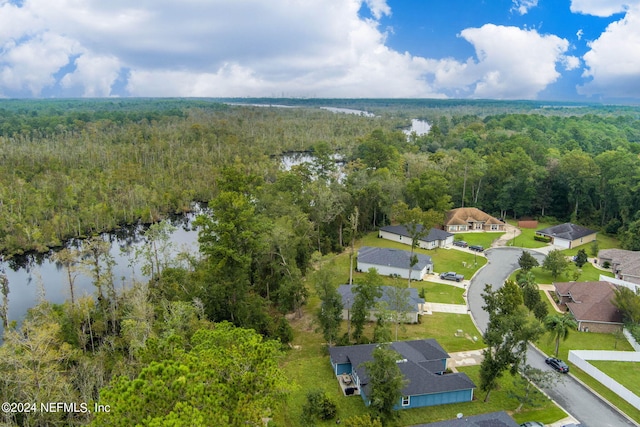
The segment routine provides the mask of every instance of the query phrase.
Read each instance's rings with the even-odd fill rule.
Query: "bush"
[[[640,343],[640,325],[638,324],[627,324],[625,327],[631,334],[636,341],[636,342]]]
[[[337,407],[334,401],[322,390],[312,390],[307,393],[307,402],[303,405],[302,416],[302,423],[313,424],[313,421],[317,419],[325,421],[333,419],[337,414]]]
[[[547,243],[550,243],[552,239],[551,238],[546,236],[534,235],[534,240]]]
[[[607,269],[611,267],[611,265],[609,261],[605,261],[602,266],[603,266],[603,268]]]

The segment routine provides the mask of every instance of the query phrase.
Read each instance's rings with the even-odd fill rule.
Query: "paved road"
[[[600,399],[570,375],[563,375],[564,380],[545,390],[549,396],[585,426],[592,427],[623,427],[636,425]],[[495,248],[487,251],[488,264],[472,279],[468,292],[468,301],[472,316],[480,329],[484,331],[488,323],[488,314],[482,308],[484,302],[481,295],[486,284],[490,284],[493,289],[498,289],[512,272],[519,267],[517,262],[522,250],[517,248]],[[528,363],[536,368],[545,369],[551,369],[545,364],[543,355],[530,346],[527,356]],[[531,252],[540,263],[544,256],[535,252]]]

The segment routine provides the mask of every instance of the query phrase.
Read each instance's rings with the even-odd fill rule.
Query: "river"
[[[70,298],[70,293],[66,270],[52,260],[53,251],[46,254],[28,255],[0,263],[0,268],[3,268],[9,282],[10,294],[9,292],[8,315],[9,321],[22,321],[28,309],[36,305],[43,291],[45,300],[58,304]],[[148,280],[141,272],[141,262],[137,262],[134,258],[135,249],[145,244],[144,233],[147,228],[139,224],[101,235],[102,239],[111,243],[110,253],[114,260],[113,275],[117,289],[128,287],[136,280]],[[192,222],[202,210],[199,205],[194,205],[194,212],[173,218],[169,221],[176,227],[171,235],[171,254],[176,254],[184,251],[194,254],[198,253],[197,232],[192,226]],[[95,289],[89,276],[79,272],[73,285],[76,298],[86,295],[95,295]],[[82,240],[73,240],[67,243],[68,248],[82,248]],[[0,337],[3,331],[0,323]]]

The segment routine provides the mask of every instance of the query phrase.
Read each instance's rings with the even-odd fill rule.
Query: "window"
[[[498,225],[496,224],[492,224],[491,226],[491,230],[498,230]]]
[[[409,406],[410,402],[410,397],[408,396],[403,396],[402,399],[402,406]]]

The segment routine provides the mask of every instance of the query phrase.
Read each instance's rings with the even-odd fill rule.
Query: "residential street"
[[[578,381],[570,375],[564,375],[564,381],[559,382],[550,389],[544,389],[549,396],[585,426],[592,427],[619,427],[636,425],[600,399]],[[523,249],[517,248],[493,248],[486,252],[488,263],[485,267],[481,269],[471,281],[468,293],[468,303],[473,318],[480,329],[484,331],[488,322],[488,314],[482,308],[484,303],[481,295],[486,284],[490,284],[494,289],[500,288],[506,279],[518,266],[518,260]],[[527,355],[529,364],[539,369],[551,369],[544,363],[544,356],[531,346]],[[532,253],[540,263],[544,259],[544,255],[532,251]]]

